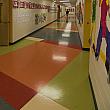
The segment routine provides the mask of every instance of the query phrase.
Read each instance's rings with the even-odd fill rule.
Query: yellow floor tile
[[[66,108],[61,105],[60,105],[48,98],[40,94],[39,94],[34,97],[22,108],[19,110],[70,110]]]
[[[36,38],[32,37],[28,37],[25,39],[36,41],[41,41],[45,39]]]

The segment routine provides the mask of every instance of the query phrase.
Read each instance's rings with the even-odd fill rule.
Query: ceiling
[[[53,0],[54,2],[58,4],[67,6],[68,7],[75,6],[77,0]]]

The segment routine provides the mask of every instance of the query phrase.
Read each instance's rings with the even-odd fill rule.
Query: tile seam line
[[[46,97],[59,105],[69,110],[71,109],[69,108],[68,107],[63,105],[64,104],[60,104],[55,100],[43,94],[38,92],[38,94],[40,94],[45,97]]]
[[[75,60],[74,57],[72,57],[69,62],[68,62],[62,67],[61,68],[54,77],[55,77],[67,66],[74,60]],[[9,75],[5,74],[3,70],[1,72],[7,76],[15,80],[24,85],[28,87],[28,86],[22,83],[18,80],[17,80],[13,77],[12,77]],[[83,50],[76,49],[74,49],[79,51],[75,57],[78,57],[82,51]],[[50,82],[53,78],[49,80]],[[51,44],[49,45],[53,45],[55,44]],[[68,48],[67,46],[66,48]],[[39,43],[40,43],[40,42],[39,41]],[[25,47],[24,46],[24,48],[25,48]],[[47,81],[47,83],[48,83],[48,82]],[[29,86],[29,88],[30,88],[30,87]],[[31,87],[31,89],[32,89],[32,88]]]
[[[82,47],[80,48],[73,48],[70,46],[59,45],[57,44],[52,43],[48,43],[48,40],[47,43],[44,39],[44,41],[40,41],[42,42],[50,45],[54,45],[60,47],[60,46],[64,48],[68,48],[76,50],[82,51]]]
[[[66,106],[62,104],[60,104],[55,100],[47,96],[46,95],[39,92],[37,93],[40,94],[46,97],[60,105],[70,110],[71,109]],[[61,71],[58,71],[60,72],[56,75],[55,76],[55,77],[50,80],[49,81],[44,87],[47,85],[48,85],[49,82],[53,80],[53,79],[57,77],[58,74],[61,74],[59,73],[65,69],[64,67]],[[76,59],[72,59],[66,66],[65,64],[65,67],[69,66],[69,63],[70,65],[72,61]],[[80,54],[83,52],[80,52],[77,56],[77,57],[81,55]]]
[[[26,87],[27,88],[28,88],[32,90],[37,94],[38,92],[24,84],[18,80],[17,80],[10,76],[6,74],[2,71],[0,71],[1,72],[0,75],[2,72],[3,75],[11,79],[12,80],[13,80],[18,83],[21,84],[21,85]]]
[[[36,42],[38,41],[34,42],[30,44],[16,49],[5,53],[0,55],[0,57],[5,56],[3,55],[8,55],[9,54],[17,51],[24,48],[31,46],[31,45],[40,43],[41,42]]]

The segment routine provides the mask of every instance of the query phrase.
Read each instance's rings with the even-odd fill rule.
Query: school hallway
[[[67,20],[66,16],[62,17],[59,21],[54,21],[54,22],[31,34],[19,41],[9,46],[0,46],[0,102],[0,110],[95,110],[94,101],[89,79],[89,52],[82,50],[81,42],[78,30],[76,23],[76,19],[75,15],[69,15],[68,20]]]

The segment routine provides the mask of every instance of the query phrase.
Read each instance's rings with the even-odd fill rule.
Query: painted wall
[[[15,2],[12,4],[16,6],[13,6],[12,13],[12,22],[13,20],[12,27],[12,37],[10,38],[10,42],[14,42],[27,35],[36,30],[40,28],[57,19],[57,8],[56,4],[54,7],[54,5],[51,1],[47,0],[20,0],[22,4],[21,3],[21,8],[17,8],[17,7]],[[27,2],[28,3],[30,2],[36,4],[40,4],[44,6],[49,6],[49,8],[44,7],[42,10],[41,7],[36,9],[32,4],[32,7],[30,7],[26,6],[29,8],[22,8],[23,2]],[[65,13],[62,11],[60,12],[62,17]],[[62,6],[61,9],[62,10],[64,10],[64,9]],[[55,9],[56,6],[56,11]],[[13,0],[15,1],[17,0]]]
[[[109,14],[109,8],[106,15],[106,10],[109,4],[108,5],[108,0],[106,0],[106,1],[105,5],[99,3],[99,0],[92,0],[93,5],[92,22],[91,35],[90,44],[91,42],[90,55],[90,60],[89,71],[93,87],[97,103],[99,110],[109,110],[110,108],[110,75],[110,53],[110,41],[110,17],[108,16]],[[101,20],[101,16],[103,16],[102,18]],[[102,7],[102,12],[101,10]],[[101,25],[101,29],[100,27]],[[104,6],[106,7],[103,7]]]

